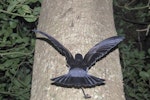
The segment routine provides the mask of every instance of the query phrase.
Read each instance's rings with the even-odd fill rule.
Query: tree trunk
[[[43,0],[41,13],[39,21],[38,29],[47,33],[54,37],[59,41],[75,55],[76,53],[80,53],[84,55],[88,52],[88,50],[92,47],[97,43],[109,37],[117,35],[115,30],[114,23],[112,5],[112,0]],[[81,89],[69,88],[58,87],[51,84],[51,80],[50,79],[58,76],[66,74],[68,72],[68,68],[66,67],[66,63],[65,58],[58,53],[52,46],[45,42],[37,39],[36,43],[35,52],[33,71],[32,87],[31,94],[31,100],[84,100],[83,95]],[[90,94],[92,96],[91,100],[125,100],[124,96],[122,78],[121,68],[119,60],[119,55],[118,50],[111,53],[106,57],[97,63],[91,68],[89,72],[90,74],[106,80],[106,84],[102,86],[98,86],[94,88],[89,88],[85,89],[86,93]]]

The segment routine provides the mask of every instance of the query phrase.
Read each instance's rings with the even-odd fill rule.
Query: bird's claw
[[[90,98],[92,97],[88,94],[85,94],[84,97],[86,99]]]

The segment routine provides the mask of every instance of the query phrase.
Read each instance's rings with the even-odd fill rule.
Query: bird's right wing
[[[90,49],[86,55],[85,56],[83,62],[85,65],[84,66],[88,68],[90,68],[99,60],[104,57],[109,53],[110,53],[112,49],[116,47],[122,40],[123,42],[124,37],[120,36],[113,36],[115,37],[111,37],[104,40],[100,42]]]
[[[71,65],[72,62],[73,64],[74,60],[74,59],[72,55],[69,50],[64,47],[61,43],[51,36],[39,30],[31,30],[35,32],[35,33],[39,33],[47,37],[55,48],[56,50],[64,56],[66,57],[67,63],[67,64]]]

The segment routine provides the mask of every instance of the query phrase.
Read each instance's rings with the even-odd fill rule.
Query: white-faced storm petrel
[[[81,88],[85,98],[90,98],[90,96],[84,92],[83,88],[88,88],[97,86],[106,84],[104,82],[105,80],[88,74],[88,70],[98,61],[103,58],[109,53],[122,41],[123,41],[124,37],[122,36],[114,36],[106,39],[98,43],[88,51],[84,58],[83,57],[81,54],[77,53],[74,58],[68,49],[67,49],[59,42],[56,39],[49,35],[41,31],[37,30],[32,30],[36,33],[39,33],[47,37],[55,49],[66,58],[67,66],[69,68],[69,72],[67,74],[51,79],[53,81],[52,85],[55,85],[64,87],[68,87]]]

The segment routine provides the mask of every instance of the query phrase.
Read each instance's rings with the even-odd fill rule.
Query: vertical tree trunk
[[[58,40],[75,55],[77,53],[86,54],[89,49],[97,43],[109,37],[117,35],[114,26],[113,15],[112,4],[112,0],[43,0],[41,13],[39,21],[38,29],[45,32],[50,34]],[[68,71],[66,64],[65,58],[58,53],[54,48],[44,41],[38,40],[37,39],[36,43],[34,63],[33,72],[32,86],[31,95],[31,100],[84,100],[82,92],[80,89],[68,88],[64,88],[51,85],[51,81],[50,79],[58,76],[66,74]],[[120,66],[118,50],[111,53],[105,58],[98,62],[95,66],[90,69],[89,73],[98,77],[106,79],[106,85],[85,89],[86,93],[90,94],[92,96],[91,100],[124,100],[124,96],[122,79],[121,66]]]

